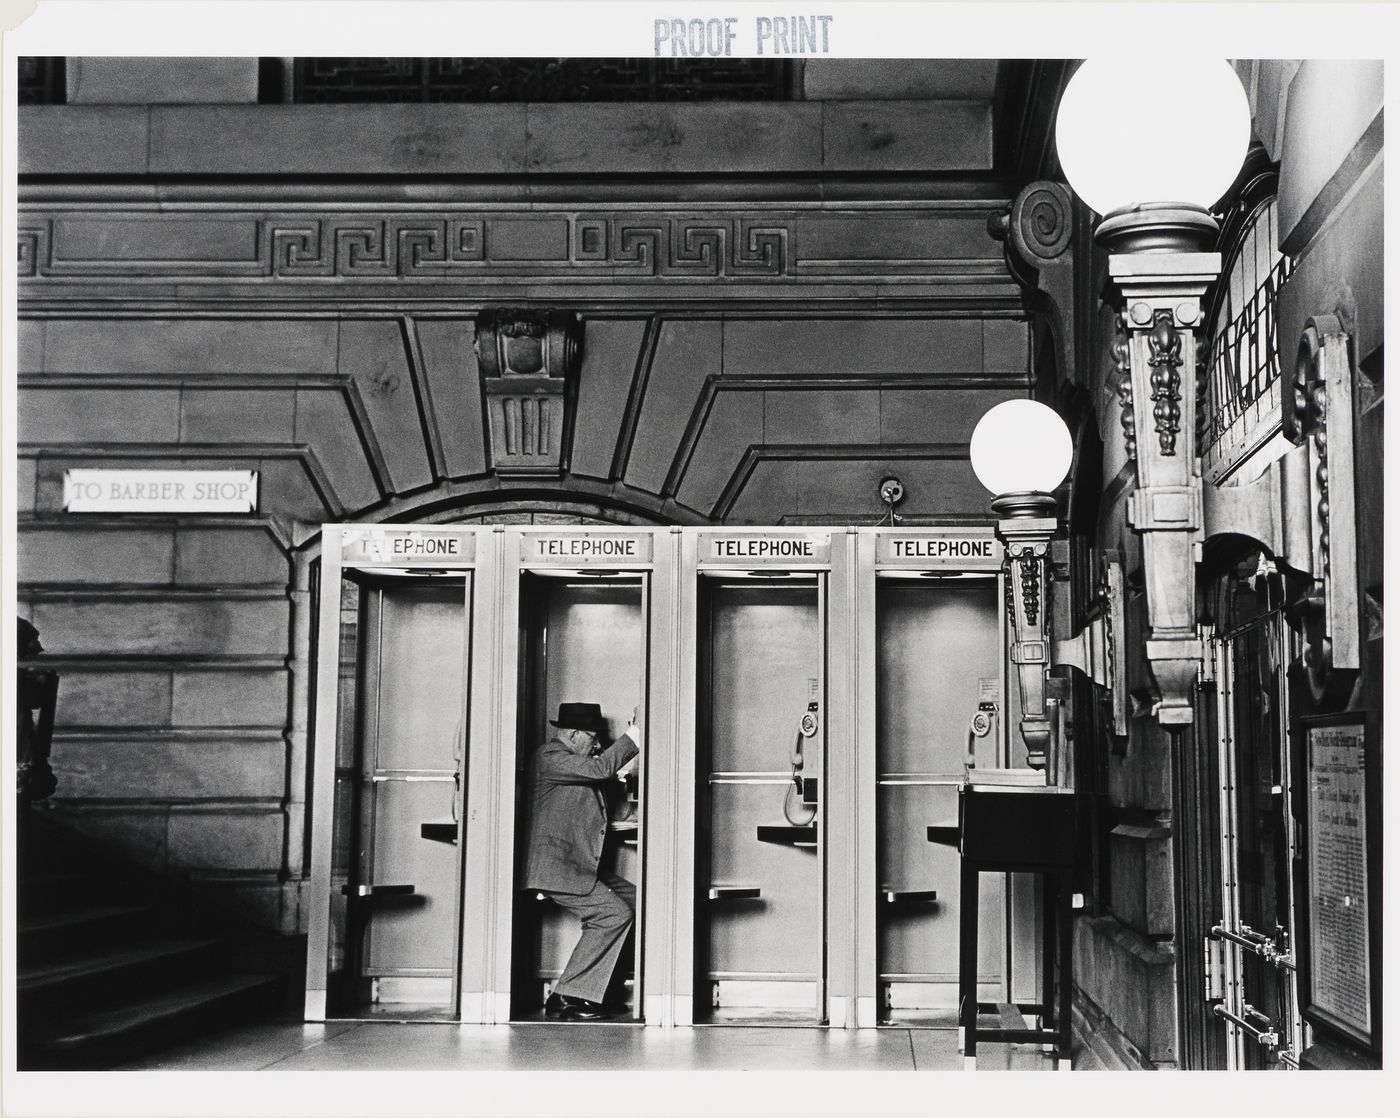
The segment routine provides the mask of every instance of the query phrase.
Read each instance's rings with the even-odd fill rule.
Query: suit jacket
[[[639,752],[636,744],[625,734],[596,756],[581,756],[572,752],[562,741],[553,738],[535,753],[528,853],[524,887],[574,895],[586,894],[594,888],[607,826],[607,814],[600,782],[614,775]]]

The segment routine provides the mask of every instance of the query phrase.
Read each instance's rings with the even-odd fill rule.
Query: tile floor
[[[322,1024],[268,1023],[230,1029],[124,1066],[122,1070],[239,1071],[275,1070],[380,1071],[493,1071],[607,1069],[650,1071],[948,1071],[962,1068],[954,1029],[889,1028],[857,1030],[709,1026],[667,1030],[615,1024],[549,1023],[488,1026],[434,1023],[336,1022]],[[978,1070],[1052,1070],[1052,1061],[1033,1045],[981,1044]],[[1075,1069],[1085,1068],[1089,1055],[1076,1053]]]

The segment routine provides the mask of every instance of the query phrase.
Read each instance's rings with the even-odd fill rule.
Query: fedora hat
[[[557,719],[549,721],[551,725],[563,729],[574,729],[599,733],[607,731],[608,725],[602,716],[600,706],[595,703],[560,703]]]

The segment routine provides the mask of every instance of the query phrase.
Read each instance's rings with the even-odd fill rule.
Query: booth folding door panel
[[[820,696],[825,661],[818,581],[809,579],[800,584],[713,583],[705,596],[708,615],[701,624],[710,645],[701,660],[708,665],[708,694],[703,689],[698,701],[706,706],[702,795],[708,792],[708,871],[698,883],[702,940],[708,949],[699,997],[710,996],[714,1019],[780,1016],[809,1021],[819,1018],[824,946],[821,853],[815,838],[800,844],[781,840],[793,831],[783,807],[792,784],[791,757],[801,719],[814,695]],[[758,897],[725,896],[725,887],[758,887]],[[760,841],[760,827],[778,840]]]
[[[413,894],[375,903],[365,937],[365,976],[375,980],[377,1001],[384,1004],[452,1005],[459,919],[459,846],[423,837],[423,823],[456,822],[465,735],[464,688],[468,593],[460,582],[446,585],[406,580],[404,586],[383,586],[368,593],[366,691],[361,720],[367,764],[361,792],[371,801],[362,816],[361,837],[368,855],[362,864],[377,885],[413,885]]]
[[[957,786],[963,778],[969,724],[982,698],[998,691],[1001,677],[1001,643],[996,579],[880,579],[876,597],[877,869],[880,892],[876,907],[880,1005],[884,1021],[954,1023],[957,1003],[959,862],[956,850],[927,842],[926,827],[957,823]],[[999,875],[984,878],[979,939],[979,983],[986,997],[1002,997],[1005,947],[1004,886]],[[1003,752],[999,724],[995,732],[973,740],[978,768],[999,767]]]

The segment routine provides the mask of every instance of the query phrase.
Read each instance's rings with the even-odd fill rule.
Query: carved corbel
[[[482,312],[477,318],[475,347],[488,421],[491,466],[502,477],[558,476],[563,470],[572,433],[572,405],[576,395],[574,385],[581,359],[580,331],[577,315],[566,311],[493,309]]]
[[[1035,181],[1026,186],[1009,206],[988,220],[989,235],[1003,244],[1004,256],[1012,276],[1023,289],[1027,308],[1044,318],[1055,341],[1059,375],[1069,376],[1074,368],[1073,260],[1073,209],[1069,192],[1063,185],[1049,181]]]

